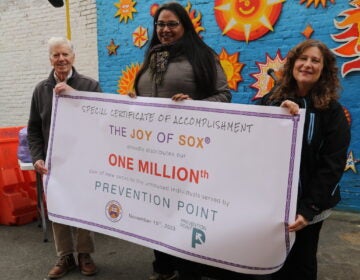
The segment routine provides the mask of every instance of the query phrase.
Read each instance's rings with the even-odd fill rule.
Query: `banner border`
[[[46,192],[49,179],[51,175],[51,164],[53,141],[56,127],[55,126],[58,108],[59,108],[59,101],[61,98],[70,99],[78,99],[101,102],[113,103],[151,107],[179,109],[185,110],[211,112],[226,114],[236,115],[253,116],[266,118],[285,119],[293,120],[292,138],[288,178],[288,182],[286,200],[284,226],[284,230],[286,250],[286,255],[288,255],[290,250],[290,239],[289,232],[287,228],[289,220],[290,207],[294,167],[295,153],[297,143],[296,138],[298,128],[298,124],[300,119],[300,115],[289,115],[273,113],[250,112],[231,109],[226,109],[203,107],[189,105],[171,104],[162,104],[158,103],[137,101],[136,99],[132,100],[115,100],[106,98],[82,96],[83,95],[54,95],[55,99],[52,118],[53,116],[51,131],[51,137],[48,151],[47,162],[49,171],[45,181],[45,194]],[[271,267],[255,267],[229,262],[223,260],[211,258],[206,256],[196,254],[167,244],[125,231],[91,222],[75,218],[59,215],[54,213],[48,212],[48,215],[55,218],[64,220],[73,221],[87,225],[104,229],[109,231],[114,232],[161,246],[183,254],[225,265],[236,268],[241,268],[250,270],[269,271],[280,268],[283,264]]]

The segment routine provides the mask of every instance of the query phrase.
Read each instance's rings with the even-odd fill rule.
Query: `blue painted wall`
[[[314,2],[306,8],[306,3],[302,4],[297,0],[288,0],[283,2],[282,11],[277,21],[274,25],[274,31],[270,31],[258,40],[246,42],[234,40],[222,34],[222,30],[218,27],[214,14],[214,1],[178,1],[184,7],[190,2],[192,11],[196,11],[196,15],[201,12],[201,24],[205,29],[201,34],[202,38],[219,54],[224,47],[229,54],[239,52],[239,62],[245,65],[241,71],[242,80],[238,85],[238,90],[233,92],[233,102],[238,103],[251,104],[257,90],[250,87],[256,80],[250,75],[259,72],[259,67],[255,62],[266,63],[266,54],[273,59],[279,49],[283,59],[286,55],[288,50],[305,38],[302,32],[309,23],[315,31],[310,38],[322,40],[332,49],[342,44],[333,40],[330,36],[344,32],[335,27],[334,20],[343,21],[344,17],[340,16],[342,11],[350,9],[360,10],[360,7],[351,6],[349,1],[344,0],[333,3],[328,0],[325,8],[320,3],[316,8]],[[150,13],[150,8],[153,3],[161,4],[168,1],[138,1],[134,7],[137,11],[131,14],[132,18],[123,19],[120,23],[119,17],[114,17],[118,10],[114,4],[122,1],[97,0],[98,47],[99,63],[99,79],[104,92],[117,93],[119,80],[124,70],[133,63],[142,63],[146,46],[140,49],[132,44],[132,33],[140,25],[148,29],[150,38],[152,33],[152,17]],[[359,100],[360,90],[360,70],[347,74],[341,81],[343,90],[340,102],[349,110],[352,118],[352,140],[349,151],[353,151],[355,161],[360,158],[360,140],[359,136],[360,124],[360,104]],[[360,212],[360,178],[355,165],[354,170],[350,169],[345,172],[341,182],[342,190],[342,201],[337,208]],[[106,47],[110,44],[112,38],[117,46],[118,44],[117,55],[109,55]],[[344,62],[357,58],[345,58],[337,56],[339,69]],[[306,1],[311,3],[316,1]]]

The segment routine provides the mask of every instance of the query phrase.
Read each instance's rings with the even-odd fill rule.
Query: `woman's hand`
[[[289,225],[288,230],[289,228],[289,232],[295,232],[302,229],[308,225],[309,223],[309,221],[302,216],[303,215],[298,214],[294,223]]]
[[[192,99],[189,95],[181,93],[177,93],[179,94],[174,94],[176,95],[172,96],[172,100],[175,101],[190,100]]]
[[[48,169],[45,167],[45,163],[44,160],[38,160],[34,163],[34,167],[36,171],[40,174],[46,174],[48,173]]]
[[[56,85],[54,89],[54,90],[56,94],[60,94],[64,92],[75,91],[75,90],[64,82],[61,82],[57,84]]]
[[[299,108],[298,104],[295,103],[295,102],[288,100],[286,100],[281,103],[280,107],[287,108],[290,114],[295,115],[299,113]]]
[[[135,92],[128,92],[128,94],[127,95],[132,98],[136,98],[137,96]]]

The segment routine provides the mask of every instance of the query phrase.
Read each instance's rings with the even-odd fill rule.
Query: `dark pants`
[[[272,275],[272,280],[305,280],[317,280],[317,251],[320,231],[322,226],[323,222],[319,222],[308,226],[297,232],[295,242],[287,258],[283,267],[277,272]]]
[[[153,267],[155,272],[163,274],[172,274],[176,269],[179,274],[179,280],[201,280],[201,277],[204,276],[210,277],[214,279],[221,280],[267,280],[272,279],[267,275],[250,275],[238,273],[227,270],[206,265],[176,257],[156,250],[154,250],[155,259],[153,263]]]
[[[269,275],[253,275],[238,273],[220,268],[203,265],[203,275],[219,280],[271,280],[271,276]]]
[[[154,250],[155,259],[153,262],[153,268],[155,272],[162,274],[173,274],[177,270],[179,274],[179,280],[201,280],[201,265],[195,262],[190,261],[183,259],[164,253],[160,251]]]
[[[238,273],[231,271],[207,265],[185,260],[183,259],[179,259],[178,265],[179,276],[179,280],[201,280],[203,276],[209,277],[213,279],[220,280],[271,280],[270,275],[253,275]]]
[[[153,270],[158,273],[163,274],[172,274],[175,272],[176,268],[175,269],[176,264],[176,260],[177,258],[171,255],[164,253],[160,251],[154,250],[154,253],[155,259],[153,262]]]
[[[202,274],[202,264],[195,262],[179,258],[178,257],[178,262],[177,264],[179,276],[179,280],[201,280]]]

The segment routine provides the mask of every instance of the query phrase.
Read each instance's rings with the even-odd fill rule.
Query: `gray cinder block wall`
[[[33,89],[36,84],[47,77],[51,69],[48,56],[47,41],[51,36],[67,36],[66,13],[65,5],[60,8],[55,8],[47,0],[0,0],[0,127],[17,126],[26,125],[28,117],[31,98]],[[75,67],[82,73],[98,80],[97,30],[96,15],[96,0],[69,0],[72,40],[75,46]]]

